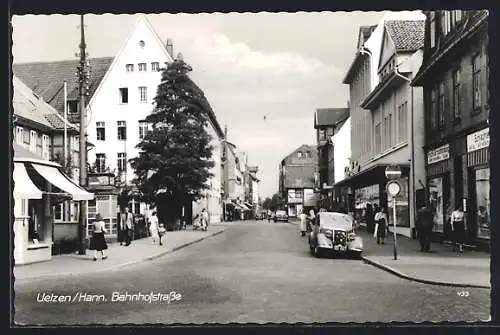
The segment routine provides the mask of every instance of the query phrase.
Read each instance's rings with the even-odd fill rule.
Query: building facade
[[[426,170],[428,189],[427,197],[434,212],[434,231],[439,238],[450,239],[450,215],[454,209],[460,207],[465,211],[467,224],[467,243],[473,245],[488,246],[490,237],[490,182],[489,129],[489,94],[488,83],[489,77],[488,54],[488,10],[464,11],[460,10],[448,11],[425,11],[427,18],[424,55],[422,68],[412,84],[423,88],[425,105],[425,136]]]
[[[314,145],[302,145],[284,158],[280,163],[279,174],[279,190],[280,194],[284,200],[285,207],[290,217],[295,217],[308,208],[316,208],[318,205],[318,197],[314,191],[315,187],[315,178],[318,168],[318,160],[317,147]]]
[[[342,124],[349,116],[349,108],[320,108],[315,111],[314,120],[314,126],[316,130],[317,136],[318,165],[319,181],[319,206],[329,210],[333,210],[334,204],[335,165],[334,148],[331,141],[331,137],[339,130]]]
[[[347,172],[349,176],[335,186],[344,190],[343,198],[348,199],[347,207],[362,225],[367,223],[366,215],[368,207],[381,206],[389,210],[392,203],[388,198],[385,188],[387,181],[385,170],[387,166],[396,164],[402,169],[402,176],[399,182],[403,189],[397,200],[397,227],[399,233],[409,237],[414,235],[415,192],[424,189],[417,181],[424,181],[423,154],[423,124],[423,104],[421,91],[410,88],[411,77],[418,72],[422,59],[425,17],[421,12],[403,14],[393,13],[383,18],[375,28],[369,27],[370,34],[362,34],[367,28],[361,28],[358,44],[359,51],[344,80],[350,87],[351,129],[351,162]]]

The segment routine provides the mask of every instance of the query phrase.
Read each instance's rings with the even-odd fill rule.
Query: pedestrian
[[[432,231],[433,223],[433,212],[430,208],[424,205],[419,210],[417,214],[416,226],[421,249],[419,250],[422,252],[430,252],[430,239]]]
[[[159,235],[159,245],[161,246],[163,245],[162,240],[165,235],[166,237],[166,228],[165,228],[163,223],[162,223],[160,224],[159,225],[158,231]]]
[[[367,231],[370,233],[373,233],[374,231],[374,226],[373,228],[374,222],[374,215],[373,211],[372,206],[369,202],[366,206],[365,219],[367,227]]]
[[[312,227],[315,225],[316,221],[316,217],[314,209],[310,209],[309,214],[307,218],[307,229],[308,231],[312,231]]]
[[[209,217],[208,213],[205,208],[204,208],[201,213],[201,226],[202,230],[207,231],[207,229],[209,221]]]
[[[385,240],[387,227],[387,216],[384,207],[380,207],[379,211],[375,214],[374,221],[375,221],[377,230],[376,229],[377,244],[385,244]]]
[[[152,243],[155,244],[156,244],[157,240],[159,243],[159,226],[158,219],[156,215],[156,212],[152,212],[152,214],[149,220],[149,229],[152,239]]]
[[[268,223],[270,223],[272,218],[272,212],[270,209],[267,211],[267,215]]]
[[[124,238],[125,246],[129,246],[131,244],[131,240],[133,228],[133,214],[129,212],[129,210],[127,206],[124,213],[121,216],[121,220],[120,224],[122,228]],[[121,242],[120,245],[122,245]]]
[[[466,228],[465,223],[465,215],[463,211],[460,206],[457,206],[455,210],[451,215],[451,221],[454,238],[454,246],[453,250],[455,251],[458,249],[461,254],[463,251],[463,245],[465,232]]]
[[[97,261],[97,253],[101,251],[101,259],[104,260],[108,258],[103,252],[108,248],[105,239],[104,235],[107,231],[105,228],[105,224],[101,215],[101,214],[97,213],[95,219],[92,237],[91,245],[90,249],[94,249],[94,254],[93,261]]]
[[[305,236],[307,228],[306,227],[307,216],[302,209],[300,212],[299,219],[300,217],[300,230],[301,236]]]

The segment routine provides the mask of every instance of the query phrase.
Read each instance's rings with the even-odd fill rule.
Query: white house
[[[345,169],[349,166],[350,162],[351,152],[351,143],[350,138],[351,134],[350,117],[341,125],[339,129],[330,139],[334,147],[334,178],[335,182],[341,182],[345,177]]]

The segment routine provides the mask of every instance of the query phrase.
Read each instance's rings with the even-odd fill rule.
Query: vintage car
[[[339,253],[344,253],[356,257],[360,257],[363,250],[363,242],[361,237],[355,234],[355,224],[354,220],[350,215],[336,212],[321,212],[317,214],[316,221],[309,236],[309,245],[311,253],[317,257],[320,257],[324,254],[328,253],[332,254]]]
[[[274,217],[274,222],[282,221],[284,222],[288,222],[288,214],[283,210],[277,210]]]

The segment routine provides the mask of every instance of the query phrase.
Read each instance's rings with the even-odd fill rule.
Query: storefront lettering
[[[474,133],[467,136],[467,152],[472,152],[480,149],[489,147],[490,140],[489,133],[489,128],[487,128],[480,131]]]
[[[449,159],[450,155],[449,154],[449,144],[442,146],[433,150],[430,150],[427,155],[428,165],[433,164],[444,160]]]

